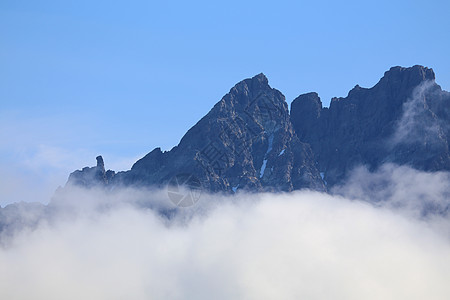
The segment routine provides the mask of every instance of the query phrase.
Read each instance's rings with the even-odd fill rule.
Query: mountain
[[[198,200],[197,189],[233,194],[242,191],[269,191],[273,192],[306,189],[325,191],[347,197],[375,202],[379,199],[394,199],[393,195],[397,195],[398,186],[389,179],[405,173],[403,166],[428,172],[450,171],[450,94],[436,84],[434,71],[421,65],[408,68],[392,67],[373,88],[354,87],[345,98],[333,98],[329,107],[324,107],[317,92],[299,95],[291,104],[290,111],[282,93],[269,86],[268,79],[262,74],[239,82],[196,124],[184,135],[179,144],[169,151],[156,148],[134,164],[130,170],[117,173],[106,169],[102,156],[97,156],[97,165],[72,172],[65,187],[59,188],[48,205],[40,203],[14,203],[0,209],[0,246],[19,230],[36,227],[42,219],[51,223],[59,214],[69,219],[89,208],[104,212],[115,206],[125,193],[127,205],[152,209],[169,218],[178,210],[166,199],[167,195],[176,206],[190,206]],[[438,199],[434,196],[418,195],[415,201],[406,201],[409,206],[419,207],[423,217],[430,213],[448,216],[450,205],[446,199]],[[439,183],[433,187],[439,195],[448,195],[447,181],[450,173],[432,173]],[[424,173],[406,179],[421,185]],[[155,197],[149,198],[148,193],[151,187],[167,187],[167,191],[153,190]],[[361,166],[365,167],[366,172],[374,174],[371,178],[357,170]],[[144,189],[115,189],[122,188],[144,187]],[[355,180],[355,174],[364,178]],[[188,192],[179,189],[188,187]],[[429,178],[426,184],[433,184]],[[134,197],[128,197],[130,191]]]
[[[87,187],[97,185],[113,187],[118,186],[152,186],[163,187],[179,176],[194,178],[206,189],[212,192],[235,192],[239,190],[262,191],[289,191],[306,188],[323,191],[343,182],[355,167],[363,165],[374,171],[385,163],[411,166],[416,169],[427,171],[450,170],[450,157],[448,143],[450,135],[450,93],[443,91],[435,82],[435,75],[432,69],[421,66],[415,66],[408,68],[394,67],[387,71],[378,83],[372,88],[363,88],[357,85],[343,98],[333,98],[329,108],[323,106],[317,93],[302,94],[292,102],[290,113],[283,93],[269,86],[267,78],[262,74],[238,83],[194,126],[184,135],[179,144],[169,151],[163,152],[158,147],[135,163],[129,171],[121,172],[105,171],[102,158],[98,157],[96,167],[76,171],[70,175],[68,183]]]
[[[211,110],[211,111],[186,133],[178,145],[169,151],[163,152],[158,147],[135,163],[129,171],[113,174],[112,171],[104,172],[103,159],[95,168],[85,168],[70,175],[68,183],[90,187],[92,184],[130,186],[164,186],[177,175],[189,174],[197,178],[205,189],[214,192],[222,191],[234,192],[240,189],[255,191],[289,191],[305,188],[324,191],[325,187],[317,168],[313,153],[309,145],[301,142],[295,133],[289,115],[288,106],[282,93],[270,87],[267,79],[262,73],[252,78],[244,80],[235,85]]]
[[[329,187],[341,183],[346,179],[349,172],[359,165],[367,166],[371,170],[375,170],[385,163],[394,163],[400,165],[407,165],[419,170],[430,171],[450,170],[450,159],[448,143],[450,135],[450,93],[443,91],[435,82],[435,75],[432,69],[419,66],[414,66],[410,68],[394,67],[387,71],[378,83],[373,88],[363,88],[357,85],[348,94],[346,98],[333,98],[329,108],[323,107],[319,96],[315,93],[300,95],[291,104],[291,119],[298,137],[311,146],[318,162],[318,167]]]

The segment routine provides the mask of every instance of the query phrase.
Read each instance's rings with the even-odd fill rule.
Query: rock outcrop
[[[186,133],[178,145],[168,152],[162,152],[158,147],[134,164],[130,171],[118,173],[113,179],[113,184],[136,185],[152,185],[163,186],[173,177],[179,174],[187,173],[195,175],[207,190],[215,192],[222,191],[234,192],[240,189],[256,191],[288,191],[304,188],[319,190],[325,189],[316,166],[311,149],[307,144],[301,142],[295,134],[291,123],[287,104],[281,92],[270,87],[267,79],[262,73],[250,79],[247,79],[239,83],[213,107],[211,111]]]
[[[300,140],[311,145],[320,170],[329,186],[342,182],[353,168],[359,165],[364,165],[373,170],[385,163],[390,162],[402,165],[408,165],[414,168],[427,171],[450,170],[450,159],[448,147],[450,98],[449,93],[443,91],[435,82],[435,75],[432,69],[419,66],[408,68],[392,67],[373,88],[362,88],[358,85],[350,91],[346,98],[333,98],[329,108],[323,107],[320,99],[316,93],[304,94],[295,99],[291,106],[291,119]]]
[[[355,167],[363,165],[374,171],[385,163],[393,163],[427,171],[450,170],[450,158],[448,142],[450,135],[450,93],[444,91],[436,84],[434,70],[421,66],[415,66],[410,68],[394,67],[385,73],[383,78],[372,88],[362,88],[357,84],[345,98],[333,98],[329,108],[323,106],[318,94],[312,93],[301,95],[292,102],[290,115],[284,95],[269,86],[267,78],[262,74],[242,81],[233,87],[196,125],[192,127],[172,150],[164,152],[157,148],[135,163],[129,171],[116,173],[104,169],[103,161],[100,156],[96,167],[76,171],[70,175],[69,183],[88,187],[93,185],[116,186],[164,186],[178,174],[190,174],[202,182],[203,187],[212,192],[234,192],[238,190],[265,191],[290,191],[305,188],[322,191],[344,181]]]
[[[95,167],[85,167],[81,170],[77,170],[70,174],[68,181],[68,184],[81,186],[85,187],[102,186],[108,185],[115,174],[115,172],[111,170],[105,171],[104,162],[102,156],[96,156],[97,164]]]

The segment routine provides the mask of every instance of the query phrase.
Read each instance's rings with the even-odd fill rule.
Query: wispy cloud
[[[409,145],[429,139],[431,141],[442,134],[439,120],[429,108],[427,102],[427,97],[436,85],[434,81],[429,80],[422,83],[414,89],[411,96],[403,105],[403,110],[401,118],[397,122],[395,131],[393,135],[389,140],[389,145],[392,147],[401,144]]]
[[[361,200],[387,207],[398,209],[404,213],[408,213],[416,217],[424,217],[428,214],[432,215],[439,214],[450,217],[450,173],[446,172],[425,172],[416,170],[406,166],[400,166],[393,164],[386,164],[381,166],[378,170],[371,172],[364,166],[358,167],[351,172],[346,182],[339,186],[334,187],[332,192],[350,199],[354,199]]]
[[[83,138],[71,131],[71,122],[63,122],[58,117],[52,120],[31,116],[25,116],[10,112],[0,112],[0,166],[2,170],[0,174],[0,206],[15,202],[26,201],[36,201],[47,203],[54,193],[57,187],[65,184],[70,173],[85,166],[95,165],[95,157],[100,154],[104,156],[107,168],[118,171],[130,169],[132,165],[141,155],[132,155],[128,156],[113,154],[115,150],[107,151],[101,153],[92,149],[84,148]],[[86,138],[93,140],[92,136]]]

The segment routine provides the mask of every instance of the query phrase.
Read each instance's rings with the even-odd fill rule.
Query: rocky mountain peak
[[[414,87],[425,81],[429,80],[434,81],[435,79],[435,75],[434,71],[430,68],[425,67],[420,65],[416,65],[408,68],[398,66],[390,68],[390,70],[386,72],[383,77],[377,85],[388,85],[395,86]]]
[[[270,88],[268,78],[262,73],[260,73],[250,78],[243,80],[237,84],[235,85],[237,86],[245,84],[250,90],[261,90],[272,89]]]
[[[448,155],[448,142],[443,137],[446,126],[439,125],[448,122],[447,115],[450,98],[434,83],[435,75],[432,69],[417,65],[409,68],[394,67],[387,71],[377,84],[371,88],[354,87],[345,98],[332,98],[329,109],[321,108],[315,96],[301,95],[291,104],[291,118],[297,134],[301,140],[311,145],[320,169],[329,185],[334,185],[344,180],[349,172],[358,165],[364,165],[374,169],[387,162],[410,165],[418,169],[433,170],[450,167],[450,159]],[[415,150],[411,149],[410,145],[400,147],[395,140],[399,137],[415,138]],[[427,134],[418,135],[408,132],[399,132],[399,130],[406,131],[423,132],[425,128],[431,128]],[[442,121],[438,121],[435,115],[442,114]],[[410,144],[403,138],[402,143]]]
[[[304,187],[323,190],[324,186],[318,171],[315,167],[312,152],[308,145],[301,143],[295,135],[289,116],[288,107],[283,94],[270,86],[265,75],[261,73],[238,83],[196,124],[184,135],[179,144],[170,151],[164,153],[156,149],[137,162],[130,171],[117,174],[113,181],[125,184],[154,185],[162,186],[179,174],[192,174],[201,181],[207,190],[235,192],[239,189],[264,190],[283,190],[287,191]]]
[[[342,182],[355,167],[362,165],[375,169],[387,162],[411,166],[423,170],[450,170],[450,157],[448,143],[450,135],[450,93],[443,92],[434,81],[435,75],[432,69],[417,65],[409,68],[392,67],[373,88],[364,88],[357,85],[349,92],[347,97],[333,98],[329,108],[323,107],[319,95],[314,92],[300,95],[292,102],[290,114],[283,94],[270,86],[267,77],[262,73],[239,82],[196,124],[183,136],[179,144],[169,151],[162,152],[160,148],[156,148],[134,164],[131,170],[117,173],[105,171],[102,156],[97,157],[97,166],[72,173],[68,182],[86,186],[98,185],[111,186],[119,185],[164,186],[179,175],[195,178],[205,188],[210,191],[235,192],[242,189],[256,191],[288,191],[304,188],[326,191],[325,182],[331,187]],[[414,137],[414,148],[410,147],[410,140]],[[412,132],[398,132],[404,130]]]
[[[220,106],[222,101],[229,105],[232,105],[238,108],[247,108],[250,104],[249,100],[264,96],[271,98],[275,105],[279,106],[283,106],[285,103],[285,98],[283,94],[277,90],[270,87],[267,77],[262,73],[261,73],[253,77],[243,80],[238,83],[232,88],[231,88],[229,93],[223,97],[221,102],[218,103]],[[287,103],[286,106],[287,109]]]
[[[384,77],[388,78],[403,77],[408,78],[406,79],[414,78],[418,79],[422,81],[427,80],[435,80],[435,74],[432,68],[425,67],[420,65],[415,65],[411,67],[403,67],[399,66],[391,67],[389,71],[384,72]]]
[[[102,156],[98,156],[96,157],[97,165],[98,166],[96,166],[98,170],[103,170],[104,172],[104,162]]]
[[[269,86],[268,79],[263,73],[260,73],[249,79],[253,82],[257,82],[262,86]]]
[[[309,131],[317,130],[317,121],[320,117],[322,110],[322,103],[319,95],[315,92],[299,95],[291,104],[291,120],[293,125],[300,140],[304,140],[305,135],[308,135]]]
[[[322,104],[321,100],[319,96],[316,92],[311,92],[309,93],[303,94],[294,99],[292,103],[291,104],[291,113],[293,109],[295,111],[296,111],[295,107],[298,106],[303,107],[301,108],[307,110],[311,110],[309,111],[315,115],[313,116],[319,117],[321,109],[322,109]]]

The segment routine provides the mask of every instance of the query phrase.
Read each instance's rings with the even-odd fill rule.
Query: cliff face
[[[450,170],[450,160],[448,148],[448,128],[450,100],[449,93],[443,91],[435,82],[435,75],[432,69],[419,66],[409,68],[395,67],[390,69],[374,87],[368,89],[357,86],[344,98],[333,98],[329,108],[323,108],[319,96],[314,93],[302,95],[295,99],[291,106],[291,120],[300,139],[310,144],[317,159],[319,168],[329,186],[343,181],[351,170],[358,165],[365,165],[373,170],[387,162],[411,166],[417,169],[429,171]]]
[[[236,85],[213,107],[209,113],[187,132],[178,145],[168,152],[162,152],[158,147],[135,163],[129,171],[116,173],[104,169],[103,160],[97,162],[97,167],[84,169],[70,174],[69,183],[88,187],[94,185],[116,186],[120,185],[155,186],[163,187],[178,175],[191,175],[200,181],[203,187],[212,192],[245,190],[258,191],[289,191],[306,188],[322,191],[344,181],[352,169],[363,164],[373,171],[385,163],[393,163],[427,171],[450,170],[450,158],[448,144],[450,133],[450,94],[444,91],[436,84],[434,70],[420,66],[410,68],[394,67],[387,71],[378,83],[371,88],[354,87],[345,98],[333,98],[329,108],[323,107],[318,93],[302,94],[292,102],[290,115],[284,96],[277,90],[270,87],[267,78],[262,74],[242,81]]]
[[[157,148],[135,163],[130,171],[120,172],[108,181],[96,180],[97,184],[120,185],[164,186],[175,176],[181,174],[191,174],[200,180],[204,188],[214,192],[221,191],[234,192],[240,189],[256,191],[288,191],[304,188],[319,190],[326,190],[318,170],[310,146],[301,142],[295,134],[291,123],[287,104],[281,92],[270,87],[267,79],[262,73],[252,78],[244,80],[236,85],[213,107],[211,111],[186,133],[178,145],[170,151],[164,152]],[[98,170],[84,169],[70,176],[73,178],[89,177],[87,173],[96,174]],[[82,181],[78,180],[83,185],[87,185]]]

